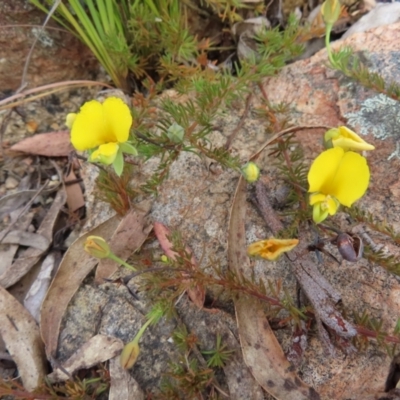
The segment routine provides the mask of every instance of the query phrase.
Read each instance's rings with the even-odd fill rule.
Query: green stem
[[[117,262],[118,263],[133,271],[137,271],[136,268],[135,268],[118,257],[115,254],[111,253],[110,253],[108,257],[110,259]]]
[[[138,343],[141,337],[149,325],[152,323],[155,318],[149,318],[143,325],[138,332],[133,340],[134,341],[136,341]]]
[[[334,24],[327,24],[326,27],[325,43],[328,55],[328,57],[333,67],[337,66],[333,58],[330,43],[330,38],[333,25]]]

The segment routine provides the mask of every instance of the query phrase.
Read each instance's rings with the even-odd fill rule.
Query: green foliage
[[[357,55],[355,55],[352,49],[348,47],[346,47],[337,52],[332,52],[331,67],[340,71],[346,76],[358,82],[366,88],[374,90],[380,93],[382,93],[391,98],[398,101],[400,100],[400,85],[393,81],[391,82],[386,82],[384,78],[379,73],[370,71]]]
[[[170,364],[170,371],[166,374],[167,378],[162,383],[161,388],[162,398],[171,399],[185,399],[204,398],[205,392],[208,392],[206,398],[212,398],[209,394],[212,389],[212,381],[214,374],[213,369],[202,367],[194,357],[189,360],[184,356],[180,362]]]
[[[94,399],[102,396],[109,389],[109,377],[108,372],[103,365],[99,365],[96,371],[94,367],[86,372],[87,377],[82,379],[75,377],[62,383],[52,384],[46,379],[44,383],[33,392],[28,392],[16,379],[8,380],[0,378],[0,399],[11,398],[17,400],[23,400],[46,399],[57,400],[61,399],[78,400]]]
[[[303,46],[296,41],[299,35],[299,28],[298,21],[292,13],[289,17],[287,24],[283,32],[278,28],[262,31],[256,38],[261,42],[258,46],[258,52],[264,60],[268,60],[268,65],[263,67],[263,73],[267,75],[272,75],[284,66],[285,66],[288,61],[301,54],[303,50]],[[269,67],[269,70],[264,69]]]
[[[370,316],[369,312],[365,311],[361,314],[354,312],[353,314],[353,318],[357,326],[358,335],[354,339],[355,344],[359,350],[365,349],[370,338],[374,338],[379,346],[385,350],[389,356],[394,357],[399,343],[400,343],[399,324],[399,319],[391,335],[383,330],[383,321],[379,319]]]
[[[216,344],[215,349],[206,351],[202,351],[202,354],[209,356],[207,362],[207,366],[211,368],[220,368],[224,367],[227,362],[230,358],[234,352],[234,350],[228,350],[224,344],[222,344],[222,340],[221,336],[217,333],[216,340]]]
[[[134,168],[134,166],[127,164],[121,176],[116,175],[114,171],[99,169],[99,174],[96,181],[96,194],[99,199],[107,203],[120,215],[125,215],[131,208],[133,199],[139,194],[139,190],[133,187],[131,182],[131,178]]]

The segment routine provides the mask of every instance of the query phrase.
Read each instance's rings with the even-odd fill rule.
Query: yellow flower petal
[[[102,104],[95,100],[87,102],[82,106],[73,123],[71,131],[71,142],[76,149],[80,151],[88,150],[96,147],[111,140],[106,140],[106,133],[103,115],[103,109]]]
[[[129,137],[129,131],[132,124],[132,117],[129,108],[121,99],[114,97],[109,97],[102,104],[95,100],[89,101],[83,105],[72,124],[71,133],[71,142],[76,149],[81,151],[91,149],[110,142],[117,142],[122,143],[127,141]]]
[[[364,195],[368,187],[370,176],[370,172],[365,158],[359,154],[350,151],[345,153],[338,167],[334,178],[330,184],[324,186],[329,186],[329,191],[324,193],[332,195],[342,204],[348,207],[350,207],[353,203]]]
[[[100,145],[97,150],[96,150],[91,154],[90,161],[93,162],[99,162],[106,165],[109,165],[113,163],[116,157],[119,147],[120,146],[116,143],[109,143],[101,145]]]
[[[325,143],[331,143],[333,147],[342,147],[345,151],[350,150],[373,150],[376,148],[365,141],[358,135],[354,132],[348,128],[344,126],[340,126],[340,127],[332,129],[326,132],[324,136]]]
[[[66,118],[66,124],[69,129],[71,129],[76,118],[77,114],[75,113],[69,113]]]
[[[310,195],[309,202],[312,207],[315,204],[320,203],[324,201],[325,201],[326,197],[327,196],[321,193],[314,193]]]
[[[247,251],[248,255],[255,256],[255,255],[270,260],[274,260],[278,258],[283,252],[287,252],[293,249],[297,245],[299,241],[296,239],[279,239],[272,238],[260,241],[253,243],[249,245]]]
[[[316,158],[311,166],[308,176],[309,188],[309,192],[321,192],[325,194],[330,194],[330,185],[334,178],[336,174],[339,165],[342,159],[344,154],[344,150],[338,147],[327,150],[323,152]]]
[[[324,203],[322,206],[329,214],[330,215],[335,215],[339,207],[339,204],[337,200],[331,196],[327,195]]]
[[[129,107],[119,98],[114,97],[110,97],[105,100],[103,104],[104,114],[108,128],[113,134],[114,139],[108,141],[116,141],[121,143],[127,141],[129,137],[129,132],[132,125],[132,116]]]

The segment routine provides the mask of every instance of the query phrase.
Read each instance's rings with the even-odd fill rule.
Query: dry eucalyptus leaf
[[[26,204],[30,200],[37,194],[37,190],[23,190],[9,195],[3,196],[0,200],[0,217],[10,213],[15,210]]]
[[[269,393],[277,399],[284,400],[300,400],[319,399],[320,397],[315,390],[307,385],[299,378],[286,358],[280,345],[270,327],[262,306],[257,300],[242,296],[235,299],[235,307],[240,339],[245,362],[259,384]],[[245,231],[246,203],[246,181],[240,176],[236,191],[230,217],[228,243],[228,252],[229,266],[236,275],[250,273],[250,263],[246,252]],[[277,138],[273,137],[271,141]]]
[[[110,389],[108,399],[111,400],[144,400],[145,398],[144,394],[140,387],[134,378],[130,375],[129,371],[128,371],[121,366],[120,360],[119,356],[115,357],[109,361],[110,385]]]
[[[14,258],[19,246],[17,245],[6,245],[2,243],[0,245],[0,261],[1,259],[0,268],[0,276],[2,275],[8,266],[12,264]],[[24,215],[20,218],[19,218],[14,227],[17,229],[25,231],[29,226],[33,218],[34,214],[33,212],[29,212]],[[0,239],[2,236],[0,232]]]
[[[43,261],[41,266],[40,271],[36,279],[31,286],[24,300],[24,306],[30,313],[37,322],[39,322],[40,312],[41,305],[46,294],[51,281],[51,275],[53,271],[55,264],[55,257],[53,253],[49,253]]]
[[[70,212],[74,212],[85,205],[85,201],[82,190],[81,185],[78,183],[66,184],[77,179],[75,174],[71,168],[69,175],[65,177],[65,188],[67,196],[67,202],[68,208]]]
[[[10,148],[13,151],[15,151],[50,157],[66,157],[74,150],[71,144],[69,131],[61,131],[57,132],[54,132],[38,134],[24,139]]]
[[[39,329],[36,322],[26,309],[11,295],[5,289],[0,286],[0,333],[8,351],[17,365],[25,389],[31,391],[37,388],[42,382],[46,372],[46,359],[43,344],[40,337]]]
[[[44,251],[32,248],[29,248],[23,253],[19,259],[15,261],[12,265],[8,265],[5,271],[0,276],[0,285],[6,288],[14,284],[34,266],[43,254]],[[44,236],[51,244],[53,229],[58,217],[61,207],[65,204],[66,196],[64,190],[59,190],[51,206],[37,231],[37,234]]]
[[[69,247],[62,260],[58,270],[43,302],[41,311],[40,322],[40,326],[42,337],[46,347],[46,353],[49,359],[55,358],[61,321],[64,314],[70,301],[84,279],[99,261],[85,252],[83,247],[87,237],[93,235],[102,237],[108,242],[120,222],[119,216],[114,216],[105,222],[79,238]]]
[[[20,230],[13,230],[8,232],[2,240],[2,243],[7,244],[18,244],[18,245],[30,247],[43,251],[47,250],[50,244],[50,242],[47,238],[42,235],[35,233],[28,232]],[[0,232],[0,237],[1,237],[3,232]]]
[[[171,234],[169,230],[166,226],[159,222],[154,222],[154,231],[166,256],[175,261],[177,254],[172,249],[173,246],[168,237]],[[188,284],[187,292],[189,297],[198,308],[202,308],[204,306],[205,296],[205,290],[203,286],[199,284],[192,286],[190,280],[186,280]],[[191,255],[191,265],[193,269],[198,268],[197,263],[190,249],[187,246],[185,249],[187,253]],[[186,274],[182,273],[183,277]]]
[[[113,235],[112,239],[108,243],[113,253],[125,261],[131,254],[141,247],[152,228],[152,224],[148,224],[146,217],[151,207],[151,201],[144,201],[144,202],[137,204],[133,210],[126,215],[124,217]],[[95,283],[103,283],[104,279],[109,278],[118,270],[119,266],[115,261],[107,259],[101,259],[96,270]]]
[[[368,30],[382,26],[397,23],[400,19],[400,5],[397,1],[392,3],[383,3],[377,4],[375,8],[365,15],[354,24],[349,29],[342,37],[343,40],[354,34],[364,32]]]
[[[232,29],[232,33],[238,38],[237,52],[239,59],[250,59],[258,56],[257,49],[257,45],[256,36],[264,30],[270,28],[271,24],[267,18],[260,16],[262,17],[257,17],[248,19],[244,21],[239,22],[233,25]]]
[[[123,342],[119,339],[111,336],[101,335],[100,334],[93,337],[84,344],[66,361],[61,365],[55,368],[55,369],[52,373],[48,375],[49,380],[53,383],[67,380],[77,371],[81,369],[87,369],[113,358],[120,353],[123,347]]]

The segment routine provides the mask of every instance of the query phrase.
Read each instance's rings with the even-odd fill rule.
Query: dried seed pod
[[[350,262],[355,262],[359,260],[362,256],[363,252],[363,243],[361,238],[357,235],[350,233],[343,232],[338,235],[335,241],[336,244],[340,253],[344,259]]]

